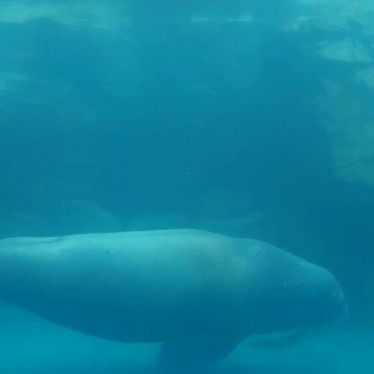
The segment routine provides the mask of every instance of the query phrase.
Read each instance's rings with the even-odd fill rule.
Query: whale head
[[[248,318],[248,325],[251,332],[259,334],[292,329],[305,329],[323,326],[341,319],[348,315],[348,305],[346,297],[340,284],[330,271],[291,254],[274,246],[255,243],[251,248],[258,248],[257,252],[253,250],[248,264],[253,264],[253,259],[257,259],[256,271],[251,271],[250,282],[253,287],[249,287]]]
[[[331,323],[349,316],[349,308],[347,299],[341,286],[332,273],[326,269],[309,263],[309,270],[310,274],[305,283],[305,290],[300,296],[300,304],[301,312],[299,315],[300,323],[308,327],[319,326]]]
[[[291,328],[315,328],[324,326],[347,318],[349,313],[348,303],[344,292],[339,283],[330,271],[321,267],[303,261],[303,268],[302,276],[297,276],[293,279],[291,278],[278,289],[278,295],[274,300],[275,304],[271,306],[276,313],[273,313],[273,322],[277,324],[280,330]]]

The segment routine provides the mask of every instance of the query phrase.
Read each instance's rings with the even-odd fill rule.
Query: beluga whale
[[[0,239],[0,299],[61,326],[100,338],[127,343],[159,343],[161,348],[156,362],[159,368],[196,367],[217,363],[228,355],[245,339],[252,336],[298,329],[310,329],[328,324],[343,314],[347,306],[343,290],[333,275],[327,270],[266,242],[245,238],[238,238],[205,231],[187,229],[82,234],[53,237],[21,237]]]

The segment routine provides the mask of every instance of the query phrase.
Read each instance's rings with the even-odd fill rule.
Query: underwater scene
[[[204,374],[374,374],[374,1],[365,0],[0,0],[0,374],[120,374]]]

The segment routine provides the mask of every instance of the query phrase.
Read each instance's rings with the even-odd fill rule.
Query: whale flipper
[[[240,342],[241,339],[224,336],[203,335],[199,335],[186,338],[182,340],[172,341],[166,342],[161,345],[161,349],[158,355],[158,366],[164,369],[168,369],[172,370],[178,368],[178,370],[182,368],[187,370],[206,365],[210,365],[223,359],[233,351]]]
[[[306,329],[298,329],[296,330],[288,331],[275,334],[271,334],[263,336],[253,336],[248,339],[248,343],[253,346],[257,348],[264,349],[276,349],[276,350],[285,348],[289,348],[299,343],[307,336],[309,331]]]

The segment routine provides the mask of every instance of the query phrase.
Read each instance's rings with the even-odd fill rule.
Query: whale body
[[[327,270],[304,260],[268,243],[252,239],[236,238],[204,231],[186,229],[88,234],[39,238],[27,237],[0,239],[0,299],[16,305],[47,320],[74,330],[101,338],[128,343],[160,343],[162,347],[159,357],[159,363],[210,363],[225,358],[244,338],[254,335],[321,326],[337,318],[346,308],[344,293],[334,276]]]

